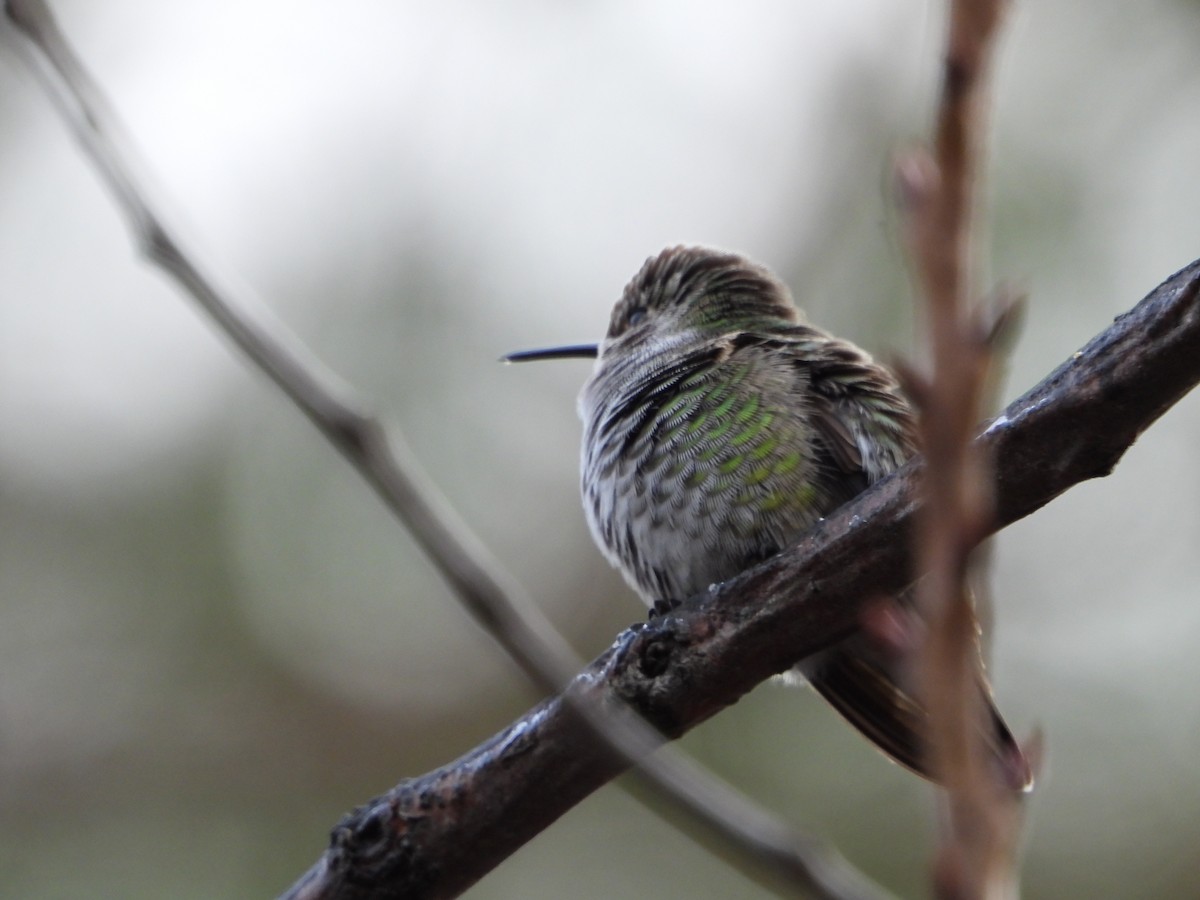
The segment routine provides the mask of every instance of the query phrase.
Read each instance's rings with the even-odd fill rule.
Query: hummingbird
[[[623,290],[602,342],[519,352],[505,357],[509,362],[576,357],[597,360],[577,402],[584,428],[581,458],[581,494],[590,531],[603,553],[656,615],[782,551],[832,511],[905,463],[916,451],[915,412],[894,375],[860,348],[804,321],[786,286],[768,270],[736,254],[678,245],[649,258]],[[894,761],[936,782],[924,753],[925,711],[904,688],[895,662],[864,635],[856,635],[800,663],[798,673],[845,718]],[[986,743],[1014,787],[1026,789],[1033,783],[1030,768],[981,679]]]

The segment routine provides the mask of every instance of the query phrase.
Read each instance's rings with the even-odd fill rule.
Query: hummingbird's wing
[[[794,356],[796,367],[803,370],[815,433],[835,471],[826,471],[823,477],[839,483],[842,496],[852,496],[899,467],[916,451],[915,415],[894,376],[857,347],[800,325],[794,331],[803,350]],[[893,760],[920,775],[935,780],[924,753],[929,717],[920,704],[903,689],[896,665],[871,647],[864,637],[853,637],[811,661],[803,667],[813,688],[849,722]],[[1016,789],[1031,788],[1032,771],[1012,733],[991,700],[990,689],[981,675],[977,683],[983,714],[978,726],[1006,781]]]
[[[926,758],[925,742],[928,731],[928,716],[920,704],[900,687],[887,666],[874,660],[863,650],[861,638],[852,638],[845,644],[822,655],[808,673],[809,683],[831,706],[890,758],[919,775],[937,781]],[[986,684],[981,679],[977,683],[984,715],[978,724],[990,756],[999,767],[1003,781],[1015,790],[1029,790],[1033,783],[1032,769],[1019,745],[994,704]]]
[[[871,484],[900,467],[916,450],[915,414],[892,373],[854,345],[829,336],[818,353],[798,358],[797,366],[803,366],[807,376],[814,426],[831,455],[848,477],[865,476],[866,484]]]
[[[730,355],[745,351],[770,353],[793,371],[795,378],[795,397],[807,410],[823,456],[834,465],[822,475],[836,483],[829,486],[838,505],[898,468],[917,451],[915,413],[894,375],[860,348],[808,324],[779,324],[767,333],[742,333],[729,338]]]

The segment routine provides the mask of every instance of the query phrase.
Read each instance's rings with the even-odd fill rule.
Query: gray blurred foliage
[[[451,500],[588,657],[643,611],[592,548],[577,503],[575,394],[587,373],[583,362],[505,369],[495,359],[508,349],[598,337],[620,288],[647,255],[680,240],[740,249],[782,272],[813,319],[889,358],[912,352],[914,314],[886,176],[890,157],[926,129],[935,83],[940,4],[859,0],[842,4],[551,3],[236,3],[57,2],[59,16],[193,229],[328,361],[394,418]],[[7,43],[0,43],[0,596],[0,895],[23,898],[268,896],[282,889],[316,857],[339,814],[401,778],[450,761],[538,699],[460,610],[406,536],[341,461],[160,277],[134,259],[120,219]],[[997,545],[994,677],[1011,722],[1047,730],[1050,770],[1032,804],[1024,880],[1030,897],[1194,897],[1200,808],[1195,752],[1199,743],[1200,403],[1189,397],[1140,440],[1113,478],[1083,486],[1003,534]],[[1171,272],[1200,255],[1200,10],[1195,2],[1047,0],[1017,6],[999,62],[989,188],[989,272],[1027,288],[1032,298],[1003,396],[1020,393]],[[769,805],[827,837],[876,878],[907,895],[921,895],[932,811],[927,788],[886,762],[808,694],[768,685],[685,739],[686,748]],[[764,891],[612,787],[591,798],[472,891],[473,897],[759,897]]]

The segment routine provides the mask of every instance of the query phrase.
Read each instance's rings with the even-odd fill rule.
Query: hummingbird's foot
[[[671,599],[661,599],[655,601],[648,614],[648,619],[652,621],[657,618],[667,614],[680,606],[680,601]]]

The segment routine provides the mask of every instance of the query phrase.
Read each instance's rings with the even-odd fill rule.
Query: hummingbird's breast
[[[683,600],[779,551],[862,485],[851,490],[836,478],[813,429],[809,390],[803,367],[778,353],[757,347],[731,352],[729,342],[713,342],[699,347],[600,364],[579,398],[585,429],[581,471],[585,510],[596,541],[647,603]]]

